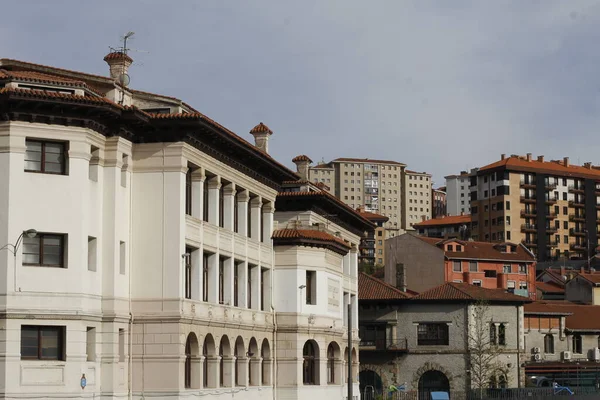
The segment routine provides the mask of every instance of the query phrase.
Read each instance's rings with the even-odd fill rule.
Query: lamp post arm
[[[0,250],[4,250],[5,249],[9,251],[14,255],[16,252],[15,245],[11,244],[7,244],[1,247],[0,246]]]
[[[13,246],[13,253],[16,257],[16,252],[17,252],[19,247],[22,243],[22,242],[25,232],[22,232],[19,236],[17,240]]]

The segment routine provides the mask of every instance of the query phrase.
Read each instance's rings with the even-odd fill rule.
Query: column
[[[235,261],[233,257],[230,257],[224,260],[224,303],[233,306],[234,302],[234,297],[233,292],[234,286],[233,282],[234,276],[234,261]]]
[[[221,185],[220,178],[219,176],[215,176],[208,181],[209,197],[208,201],[209,203],[208,218],[208,222],[215,225],[219,226],[219,196]]]
[[[268,202],[263,205],[262,210],[262,236],[261,241],[266,243],[270,243],[273,229],[273,217],[275,209],[273,202]]]
[[[272,384],[272,363],[273,363],[272,359],[263,359],[262,362],[262,379],[260,383],[260,385],[269,386]]]
[[[251,287],[251,305],[253,310],[260,310],[261,300],[260,298],[261,292],[260,290],[261,270],[260,266],[256,266],[251,269]]]
[[[263,361],[261,357],[255,357],[250,359],[249,358],[250,366],[250,378],[249,382],[250,386],[261,386],[262,384],[261,378],[262,372],[262,363]]]
[[[192,216],[196,218],[200,219],[202,218],[204,186],[205,180],[205,174],[203,168],[199,168],[192,173]]]
[[[205,356],[201,355],[196,358],[198,358],[199,374],[197,378],[199,382],[197,387],[201,389],[205,388],[204,387],[204,381],[203,376],[204,370],[207,366],[207,360]]]
[[[204,365],[208,368],[207,373],[207,378],[208,388],[218,388],[220,380],[219,373],[220,356],[209,356],[205,361]]]
[[[358,330],[358,303],[356,300],[356,295],[351,295],[352,313],[352,329],[356,330],[357,328]]]
[[[345,374],[343,374],[345,364],[342,359],[335,359],[334,366],[335,369],[334,374],[334,383],[339,385],[346,381],[342,379],[345,379]]]
[[[248,215],[249,191],[238,188],[237,202],[238,212],[238,232],[240,235],[247,236],[247,221]]]
[[[261,215],[262,199],[260,196],[253,197],[250,202],[251,212],[251,232],[250,236],[253,240],[260,241],[261,225]]]
[[[219,297],[219,258],[218,254],[210,254],[208,257],[208,293],[208,302],[214,303],[218,304],[219,300],[218,295]]]
[[[245,356],[237,356],[238,370],[238,380],[240,381],[235,384],[238,386],[247,387],[249,384],[249,375],[248,371],[249,367],[249,359]]]
[[[224,187],[223,192],[224,198],[223,202],[224,210],[224,228],[234,232],[234,217],[235,197],[236,191],[235,184],[231,183]]]
[[[350,275],[350,253],[348,253],[344,255],[342,259],[343,273],[345,275]]]
[[[350,258],[350,262],[349,266],[350,270],[350,275],[354,277],[358,277],[358,254],[357,250],[356,245],[353,244],[350,253],[349,252]]]
[[[191,252],[191,262],[192,266],[191,277],[191,299],[196,300],[201,300],[201,295],[202,285],[201,281],[202,277],[202,255],[201,250],[197,249]]]
[[[226,355],[222,356],[223,360],[223,387],[231,387],[235,386],[234,378],[235,358],[234,356]]]
[[[245,260],[238,265],[238,283],[237,285],[239,293],[238,294],[238,307],[243,308],[247,308],[248,304],[247,303],[248,268],[248,264]]]
[[[350,304],[350,300],[349,293],[345,292],[344,291],[343,297],[343,301],[342,305],[343,311],[343,326],[346,327],[348,326],[348,310],[347,305]]]
[[[271,284],[271,278],[272,270],[267,268],[261,270],[261,287],[263,288],[263,292],[261,297],[261,301],[263,305],[263,311],[270,311],[271,303],[272,305],[271,298],[272,291]]]

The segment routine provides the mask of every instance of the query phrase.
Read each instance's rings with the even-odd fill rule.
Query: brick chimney
[[[540,162],[544,162],[544,157],[545,156],[541,155],[537,157],[537,161]]]
[[[133,62],[132,58],[123,52],[119,51],[115,51],[108,54],[104,57],[104,61],[109,65],[109,69],[111,78],[115,80],[119,79],[120,75],[127,74],[129,68]]]
[[[569,157],[564,157],[563,161],[563,165],[566,167],[569,167]]]
[[[530,162],[532,161],[532,153],[527,153],[526,156],[527,161]]]
[[[304,155],[298,155],[291,160],[296,164],[297,170],[298,175],[299,175],[301,180],[309,181],[309,166],[312,162],[312,161],[308,156]]]
[[[261,150],[268,154],[268,144],[269,138],[273,133],[268,126],[267,126],[261,122],[253,128],[250,132],[255,138],[255,146]]]

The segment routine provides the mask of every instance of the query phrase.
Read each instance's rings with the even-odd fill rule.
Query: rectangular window
[[[453,261],[453,271],[456,272],[462,272],[461,263],[461,261]]]
[[[511,265],[504,265],[503,268],[503,273],[511,273],[512,271]]]
[[[506,210],[510,210],[510,201],[506,201]]]
[[[257,267],[250,264],[248,264],[247,277],[247,308],[252,308],[252,272],[253,268],[257,268]]]
[[[473,286],[478,286],[480,287],[482,285],[481,280],[473,280],[472,283]]]
[[[96,348],[96,327],[87,327],[86,332],[86,361],[95,361],[96,357],[95,358]]]
[[[202,300],[205,302],[209,301],[208,300],[208,295],[209,273],[209,256],[208,252],[203,254],[202,277],[202,282],[203,286],[202,293]]]
[[[484,276],[487,278],[493,278],[497,277],[497,271],[495,270],[484,270]]]
[[[203,216],[202,220],[206,222],[208,221],[209,217],[209,193],[208,182],[205,180],[203,184],[203,199],[202,197],[203,205],[202,203],[203,211]]]
[[[218,197],[219,205],[219,227],[224,227],[224,185],[220,185],[222,186],[219,189],[218,193],[219,199]]]
[[[192,258],[191,254],[193,250],[186,246],[186,252],[183,257],[184,261],[184,288],[185,292],[184,295],[186,299],[192,299]]]
[[[218,298],[219,304],[224,304],[224,290],[225,286],[224,277],[224,263],[225,259],[220,257],[219,259],[218,270],[218,286],[219,284],[218,291]]]
[[[65,356],[64,350],[65,348],[65,326],[39,326],[21,325],[21,359],[56,360],[65,361]]]
[[[120,274],[124,275],[126,272],[126,243],[120,240],[119,244],[120,264]]]
[[[523,274],[527,274],[527,264],[519,264],[519,273]]]
[[[119,329],[118,332],[118,344],[119,358],[119,362],[124,362],[125,360],[125,330],[123,329]]]
[[[469,264],[469,271],[472,272],[477,272],[478,270],[478,263],[475,261],[470,261]]]
[[[239,304],[239,285],[238,281],[239,277],[239,272],[240,264],[242,264],[238,262],[234,262],[233,281],[233,306],[238,308]]]
[[[97,239],[94,237],[88,236],[88,270],[91,271],[96,271],[97,269]]]
[[[445,345],[449,345],[449,333],[448,324],[444,323],[420,323],[417,327],[417,341],[419,346]]]
[[[315,305],[316,303],[316,271],[306,271],[306,285],[305,289],[306,293],[306,304]]]
[[[563,238],[563,242],[564,244],[568,244],[569,242],[569,237],[568,235],[564,235]]]
[[[523,281],[520,281],[519,284],[519,289],[523,290],[527,290],[528,286],[527,288],[527,282]]]
[[[66,158],[65,143],[40,141],[34,140],[26,140],[25,165],[24,171],[29,172],[36,172],[52,174],[65,174],[66,170],[65,166],[66,162]]]
[[[192,169],[190,165],[186,174],[185,189],[186,190],[185,195],[185,213],[188,215],[192,215]]]
[[[23,265],[31,266],[50,267],[65,267],[64,258],[64,245],[66,241],[66,235],[49,234],[39,233],[35,237],[30,238],[25,235],[23,237]]]

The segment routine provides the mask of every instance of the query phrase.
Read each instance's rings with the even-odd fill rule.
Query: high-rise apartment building
[[[402,202],[405,206],[402,209],[402,228],[405,230],[413,230],[412,225],[426,220],[431,219],[432,211],[431,197],[432,181],[432,175],[425,172],[417,172],[409,170],[405,170],[402,180],[403,191],[402,192]]]
[[[523,243],[535,253],[538,261],[547,261],[559,258],[587,260],[594,255],[598,242],[598,230],[600,202],[600,168],[587,162],[582,166],[572,165],[567,156],[562,160],[545,161],[543,155],[534,160],[529,152],[525,157],[514,155],[508,157],[502,155],[501,160],[481,168],[470,177],[470,193],[472,220],[472,232],[474,240]]]
[[[399,234],[403,224],[403,208],[402,178],[404,174],[405,164],[393,161],[351,158],[338,158],[326,164],[320,164],[309,168],[309,180],[314,183],[323,183],[330,187],[330,192],[343,202],[353,208],[364,207],[364,211],[379,214],[388,218],[384,226],[386,232],[385,238],[393,237]],[[427,197],[429,202],[430,189],[427,189]]]
[[[462,215],[460,213],[469,214],[471,209],[469,194],[470,196],[469,185],[469,173],[466,171],[461,171],[460,175],[449,175],[445,177],[446,183],[446,193],[447,215],[452,216]]]
[[[432,198],[432,218],[438,218],[443,217],[447,215],[447,197],[445,187],[440,188],[431,190]]]

